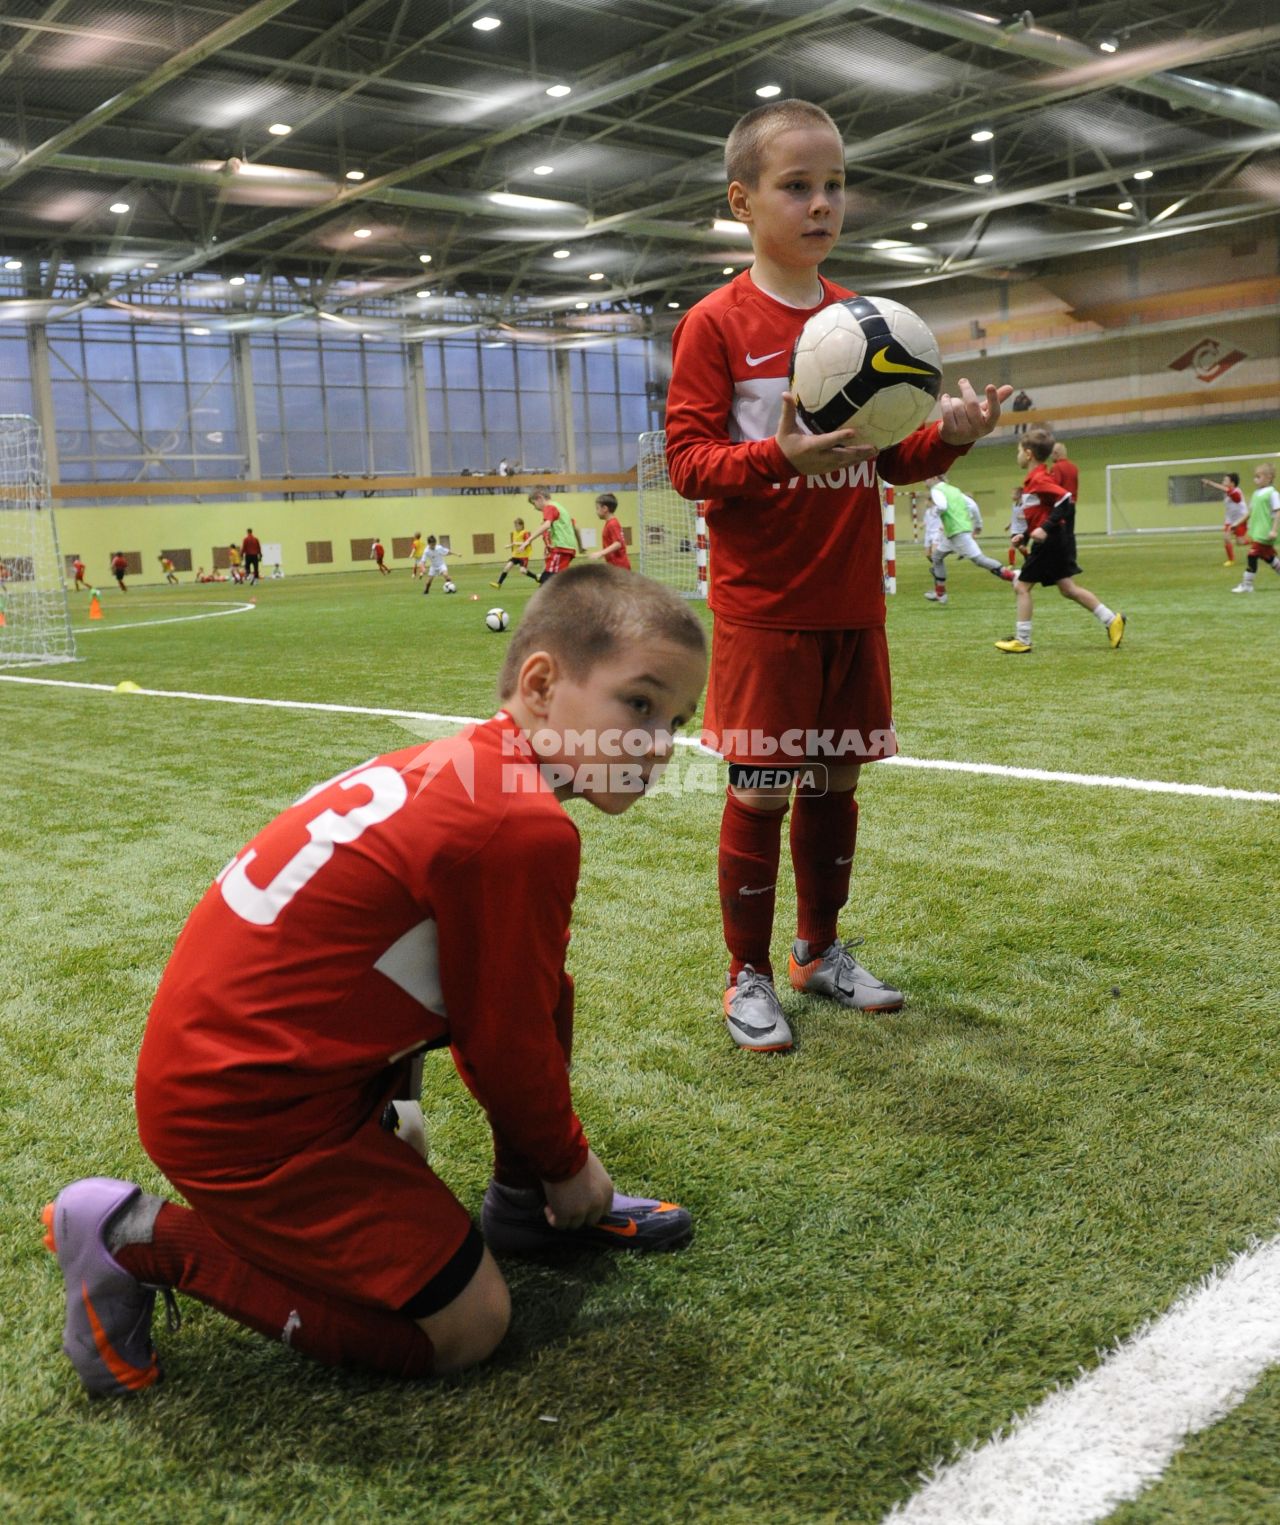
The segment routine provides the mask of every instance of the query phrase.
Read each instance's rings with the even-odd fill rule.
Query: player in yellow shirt
[[[531,572],[529,567],[530,553],[530,538],[525,529],[524,519],[516,518],[514,522],[509,545],[509,558],[497,580],[491,583],[494,588],[501,588],[508,574],[513,570],[519,570],[536,583],[540,580],[539,575]]]
[[[424,547],[424,541],[421,531],[416,531],[411,546],[411,557],[412,561],[411,572],[414,579],[418,578],[422,571],[420,563]]]

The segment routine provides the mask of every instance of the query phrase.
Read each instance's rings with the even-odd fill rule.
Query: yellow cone
[[[131,680],[124,680],[115,685],[114,693],[136,693],[141,692],[140,686],[135,682]]]

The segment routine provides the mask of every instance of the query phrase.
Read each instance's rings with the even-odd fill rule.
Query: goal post
[[[0,415],[0,666],[65,662],[75,660],[75,647],[39,426],[34,419],[24,415]]]
[[[1108,535],[1160,534],[1221,529],[1223,493],[1204,485],[1204,478],[1222,482],[1230,472],[1238,475],[1246,503],[1252,490],[1252,462],[1277,453],[1265,450],[1253,454],[1111,464],[1106,467],[1106,530]]]

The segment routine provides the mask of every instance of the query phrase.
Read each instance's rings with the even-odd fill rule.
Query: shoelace
[[[774,1004],[779,1004],[776,990],[771,978],[756,971],[753,966],[745,965],[743,972],[748,974],[747,982],[736,985],[739,998],[749,998],[754,995],[767,994]]]
[[[840,990],[852,991],[860,973],[869,979],[873,979],[852,955],[851,950],[864,944],[865,938],[859,937],[835,944],[835,951],[828,955],[832,958],[835,983]]]

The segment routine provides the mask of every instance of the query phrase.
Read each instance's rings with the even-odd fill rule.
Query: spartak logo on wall
[[[1247,357],[1246,352],[1236,349],[1227,349],[1216,339],[1206,337],[1169,364],[1168,368],[1177,371],[1192,369],[1200,383],[1210,383],[1216,380],[1232,367]]]

